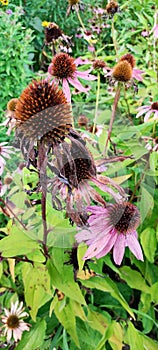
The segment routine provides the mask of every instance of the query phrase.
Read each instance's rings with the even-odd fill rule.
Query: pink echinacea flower
[[[133,204],[126,202],[121,202],[123,203],[112,204],[106,207],[92,206],[87,207],[88,212],[92,213],[89,218],[88,221],[89,226],[78,233],[75,236],[78,243],[85,242],[89,246],[82,260],[90,259],[94,257],[99,258],[103,257],[113,249],[113,255],[114,261],[117,265],[121,264],[125,251],[125,247],[129,247],[129,248],[136,257],[139,260],[143,261],[143,256],[141,248],[139,243],[137,239],[137,234],[136,229],[139,224],[140,219],[138,210]]]

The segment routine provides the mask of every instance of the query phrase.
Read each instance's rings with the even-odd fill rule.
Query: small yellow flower
[[[9,1],[7,0],[1,0],[2,5],[3,5],[7,6],[9,3]]]
[[[48,25],[52,22],[44,21],[42,23],[43,28],[44,27],[50,26]]]

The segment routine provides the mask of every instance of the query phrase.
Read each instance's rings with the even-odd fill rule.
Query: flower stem
[[[96,100],[95,113],[94,121],[93,126],[93,130],[92,132],[94,135],[95,131],[96,125],[98,113],[99,98],[100,88],[100,72],[98,72],[97,88]]]
[[[114,20],[115,16],[113,16],[112,21],[112,23],[111,30],[113,43],[116,55],[116,57],[118,57],[118,53],[117,50],[118,52],[117,48],[117,44],[115,34]]]
[[[113,107],[112,109],[112,113],[109,126],[108,134],[106,142],[105,147],[103,154],[103,156],[106,156],[107,152],[108,143],[110,139],[112,130],[112,128],[115,116],[118,103],[120,96],[121,85],[120,87],[119,83],[116,91]]]
[[[79,15],[79,11],[80,10],[76,9],[77,16],[82,28],[85,33],[86,29],[81,18],[80,13]]]

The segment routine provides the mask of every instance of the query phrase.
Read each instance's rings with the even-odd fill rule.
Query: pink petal
[[[118,265],[120,265],[122,261],[124,255],[125,249],[125,235],[121,234],[119,234],[115,243],[113,250],[113,254],[114,262]]]
[[[146,114],[144,118],[144,122],[147,122],[150,116],[153,112],[152,110],[149,110]]]
[[[63,90],[64,93],[68,102],[71,103],[71,94],[69,85],[67,81],[67,79],[63,78],[62,84]]]
[[[83,92],[87,93],[89,91],[90,87],[86,88],[81,84],[77,78],[73,79],[72,78],[68,78],[68,80],[70,83],[71,84],[78,90],[81,92]]]
[[[92,212],[90,213],[99,214],[103,213],[104,215],[104,213],[107,214],[108,212],[106,208],[98,206],[88,206],[86,209],[86,210]]]
[[[142,115],[147,112],[150,108],[149,106],[148,108],[144,108],[140,111],[139,112],[136,116],[136,118],[140,117]]]
[[[76,66],[84,64],[88,64],[92,62],[91,61],[87,59],[82,60],[79,56],[76,60],[75,58],[75,64]]]
[[[81,78],[86,80],[93,81],[97,79],[97,77],[91,74],[89,74],[89,71],[81,72],[82,71],[77,71],[76,73],[76,77],[77,76]]]
[[[127,234],[126,237],[126,244],[134,255],[135,255],[138,260],[144,261],[142,252],[141,247],[137,239],[134,234]]]
[[[83,258],[83,260],[89,259],[98,255],[98,254],[105,249],[105,251],[109,252],[113,243],[113,237],[110,232],[109,234],[104,237],[102,237],[98,240],[94,242],[94,243],[90,245]]]
[[[98,259],[104,256],[110,252],[113,246],[114,246],[117,239],[117,233],[113,234],[110,233],[111,236],[110,239],[107,244],[105,248],[103,248],[103,249],[100,253],[96,255],[97,260]]]

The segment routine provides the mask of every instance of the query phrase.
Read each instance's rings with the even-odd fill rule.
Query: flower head
[[[63,91],[69,103],[71,100],[71,96],[70,92],[69,83],[75,87],[75,88],[81,92],[85,92],[89,91],[89,87],[87,88],[86,88],[82,85],[78,79],[79,78],[87,80],[94,80],[97,78],[93,75],[89,74],[90,73],[92,69],[90,69],[86,71],[79,71],[77,70],[77,66],[79,65],[82,60],[73,58],[66,53],[59,53],[53,57],[52,62],[49,67],[48,70],[49,74],[53,76],[57,82],[62,81]]]
[[[24,310],[23,306],[23,302],[19,303],[17,300],[14,305],[12,302],[11,306],[11,310],[9,311],[8,309],[4,309],[5,314],[6,315],[2,317],[2,322],[4,323],[4,327],[3,325],[4,329],[5,327],[4,334],[7,335],[7,341],[8,343],[11,339],[13,337],[16,342],[21,339],[21,337],[24,330],[29,331],[29,325],[22,320],[22,318],[29,316],[28,315]]]
[[[12,147],[11,146],[7,146],[7,142],[3,142],[1,143],[0,144],[0,175],[2,175],[4,168],[4,167],[6,163],[5,158],[9,158],[8,159],[10,158],[10,154],[11,154],[15,153],[12,151]]]
[[[47,142],[56,143],[60,143],[68,133],[72,123],[72,117],[69,106],[65,97],[62,91],[55,84],[51,84],[46,81],[33,81],[22,93],[18,100],[16,107],[15,113],[15,117],[17,121],[17,128],[22,131],[25,135],[31,139],[38,140],[42,139]]]
[[[62,31],[56,23],[52,22],[50,24],[49,22],[45,29],[45,35],[46,43],[48,44],[53,42],[54,41],[55,41],[62,36],[63,32]]]
[[[11,112],[15,112],[15,110],[18,100],[18,98],[13,98],[10,100],[9,101],[7,104],[7,110]]]
[[[132,77],[132,69],[131,64],[126,60],[122,60],[124,61],[119,61],[115,66],[113,69],[112,74],[112,75],[117,81],[124,82],[128,82]]]
[[[100,258],[104,256],[111,251],[113,247],[113,254],[114,262],[119,265],[121,264],[124,254],[126,245],[138,259],[143,261],[143,256],[142,251],[137,239],[137,235],[136,228],[138,227],[140,220],[139,211],[133,204],[126,202],[110,205],[106,208],[95,206],[86,207],[88,212],[92,213],[88,220],[89,227],[76,234],[76,239],[78,243],[85,242],[89,247],[82,260],[90,259],[93,257]]]
[[[135,66],[135,59],[133,55],[129,53],[128,53],[124,55],[120,58],[120,61],[125,61],[129,62],[132,68],[132,70]]]
[[[158,119],[158,102],[154,102],[149,105],[151,106],[144,105],[146,106],[142,106],[137,109],[138,111],[137,116],[136,114],[136,118],[137,118],[143,115],[144,114],[145,114],[144,118],[144,122],[147,122],[149,119],[152,113],[153,114],[154,114],[153,120],[154,118],[154,120]]]
[[[106,6],[106,10],[107,14],[112,16],[119,11],[119,7],[117,2],[115,1],[110,1]]]
[[[6,6],[10,3],[9,2],[8,0],[1,0],[2,5]]]

